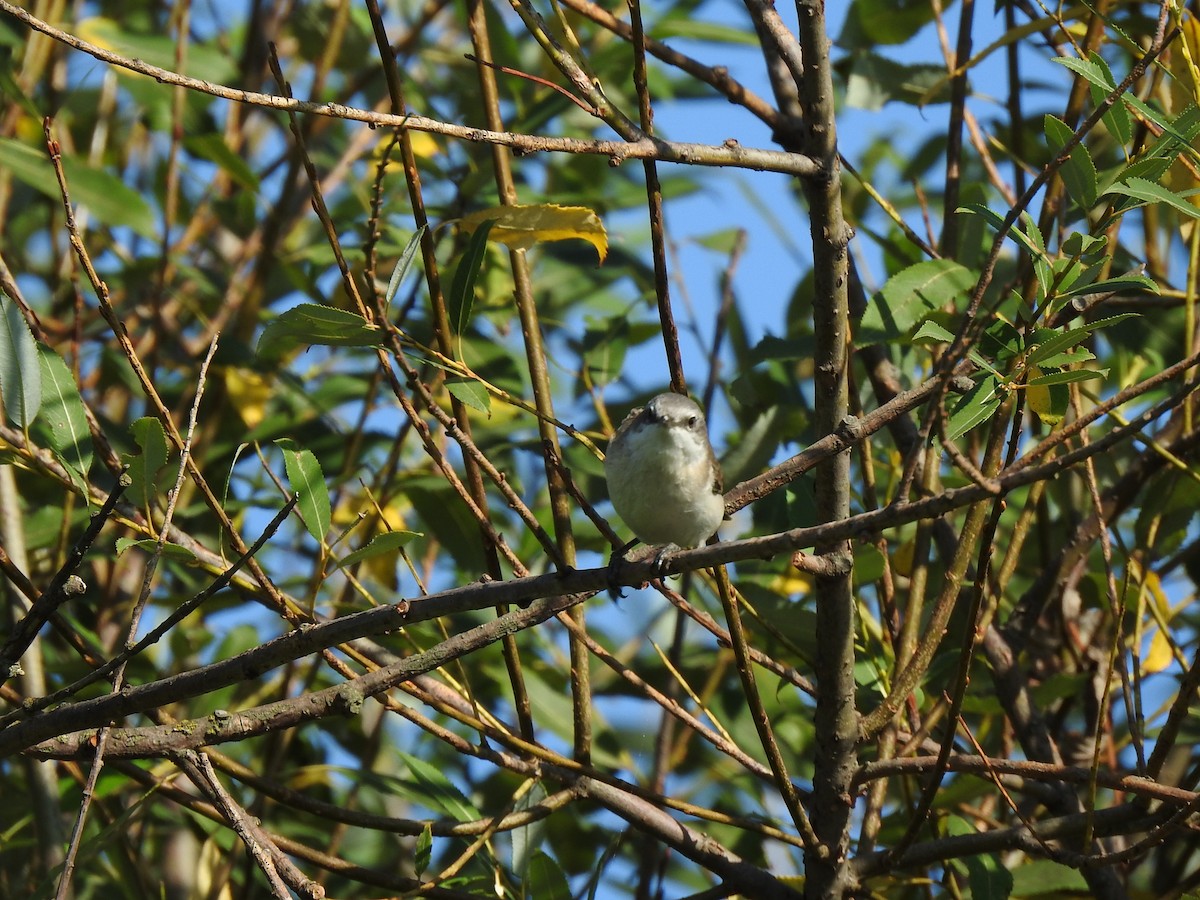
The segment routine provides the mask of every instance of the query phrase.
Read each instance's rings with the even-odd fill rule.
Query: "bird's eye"
[[[688,421],[689,427],[695,427],[697,423],[697,416],[691,416]]]

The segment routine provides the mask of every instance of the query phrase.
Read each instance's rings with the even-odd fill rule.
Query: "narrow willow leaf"
[[[422,533],[407,531],[389,531],[377,535],[362,547],[348,554],[336,563],[336,568],[344,568],[365,560],[396,551],[405,546],[415,538],[422,536]]]
[[[126,537],[119,537],[116,541],[116,549],[118,557],[133,547],[152,553],[156,552],[157,541],[153,539],[133,539]],[[188,562],[195,560],[195,554],[190,550],[179,544],[168,541],[162,545],[162,556]]]
[[[1160,293],[1158,284],[1151,278],[1144,275],[1132,274],[1098,282],[1084,284],[1062,293],[1058,296],[1067,297],[1090,294],[1134,292],[1143,291],[1155,294]]]
[[[453,784],[439,768],[419,758],[399,752],[399,757],[403,760],[413,780],[404,784],[409,789],[404,792],[412,799],[433,810],[442,812],[460,822],[474,821],[482,817],[481,813],[461,791]]]
[[[421,240],[427,228],[426,224],[421,226],[410,239],[395,266],[389,282],[385,297],[385,306],[390,305],[396,294],[403,279],[407,272],[420,245]]]
[[[257,352],[260,357],[269,360],[277,359],[286,352],[300,346],[311,345],[368,347],[380,345],[384,338],[384,330],[370,323],[358,314],[318,304],[301,304],[284,312],[267,324],[258,341]]]
[[[38,430],[44,434],[48,445],[85,483],[93,460],[94,448],[84,405],[71,371],[66,362],[47,346],[38,344],[38,364],[41,375],[41,409],[37,423]]]
[[[527,825],[514,829],[511,834],[512,858],[511,866],[512,870],[522,882],[526,881],[533,854],[543,846],[545,839],[546,819],[538,819]],[[513,810],[519,812],[528,810],[546,798],[547,794],[540,782],[534,782],[529,790],[520,797]]]
[[[470,321],[473,308],[475,287],[486,255],[488,236],[492,232],[494,221],[488,220],[478,224],[468,240],[466,247],[456,269],[447,303],[447,310],[452,331],[457,335],[463,335]]]
[[[1068,193],[1080,209],[1086,211],[1096,204],[1098,180],[1095,164],[1081,141],[1073,147],[1059,172]],[[1052,153],[1057,155],[1074,136],[1072,129],[1054,115],[1046,114],[1044,118],[1044,129],[1048,145]]]
[[[1001,399],[998,390],[998,379],[992,375],[987,375],[973,388],[964,395],[951,413],[946,426],[946,440],[951,441],[962,436],[988,419],[1000,407]]]
[[[17,303],[0,290],[0,308],[2,315],[0,338],[0,388],[7,420],[24,429],[31,424],[38,414],[42,400],[41,377],[37,344]]]
[[[527,249],[538,242],[580,239],[591,243],[597,250],[601,264],[606,259],[608,248],[607,233],[598,215],[591,208],[562,206],[551,204],[517,206],[498,206],[468,214],[460,220],[460,226],[467,231],[474,231],[487,221],[493,221],[491,239],[516,249]]]
[[[1107,72],[1105,68],[1101,68],[1093,59],[1086,60],[1075,57],[1066,56],[1062,57],[1051,57],[1052,61],[1069,69],[1082,77],[1092,85],[1102,89],[1107,93],[1115,88],[1111,74]]]
[[[1029,379],[1029,386],[1066,384],[1106,378],[1108,374],[1108,369],[1095,370],[1087,369],[1080,369],[1049,373]]]
[[[328,491],[320,465],[312,451],[301,448],[291,439],[280,439],[274,442],[283,452],[286,472],[291,490],[298,495],[297,509],[310,535],[319,542],[323,541],[329,529],[331,520],[331,507]]]
[[[1102,122],[1119,146],[1126,146],[1132,138],[1132,123],[1126,106],[1118,100],[1103,115]],[[1116,87],[1116,82],[1106,61],[1097,52],[1093,51],[1089,54],[1089,60],[1100,72],[1101,83],[1091,81],[1090,88],[1093,103],[1097,108]]]
[[[1136,177],[1129,177],[1122,183],[1114,184],[1104,193],[1123,195],[1148,203],[1163,203],[1190,218],[1200,218],[1200,209],[1190,203],[1184,198],[1155,183]]]

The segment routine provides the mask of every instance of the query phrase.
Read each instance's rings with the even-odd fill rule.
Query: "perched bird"
[[[650,545],[666,545],[655,562],[672,549],[700,547],[716,532],[725,514],[721,470],[708,438],[705,418],[700,407],[686,396],[664,392],[651,399],[644,408],[632,409],[609,443],[604,465],[610,497],[617,513],[640,541]],[[635,540],[614,555],[614,561],[633,544]]]

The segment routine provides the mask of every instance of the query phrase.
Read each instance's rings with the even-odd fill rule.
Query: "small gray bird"
[[[673,545],[677,548],[700,547],[716,532],[724,516],[722,473],[708,438],[705,418],[700,407],[686,396],[662,392],[644,406],[631,411],[610,441],[604,463],[609,493],[616,512],[637,538],[649,545]]]

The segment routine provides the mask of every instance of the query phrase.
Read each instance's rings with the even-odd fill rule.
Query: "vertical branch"
[[[655,279],[655,291],[664,347],[671,378],[671,387],[675,392],[686,395],[687,389],[678,340],[678,330],[674,320],[670,299],[664,232],[665,228],[662,193],[655,159],[646,157],[643,161],[651,232],[652,254]],[[632,30],[632,44],[634,55],[633,80],[639,104],[640,127],[647,136],[653,136],[653,113],[647,81],[645,38],[639,0],[628,0]]]
[[[508,254],[536,408],[556,541],[560,559],[566,568],[575,564],[575,545],[571,522],[571,500],[561,469],[556,463],[562,456],[555,424],[550,382],[527,256],[523,249],[512,249]],[[495,130],[504,130],[501,114],[484,5],[476,0],[469,3],[469,28],[476,57],[480,62],[476,65],[488,128]],[[584,761],[590,759],[591,737],[591,697],[588,650],[582,642],[571,635],[570,645],[575,757]],[[515,640],[509,638],[505,644],[505,658],[523,732],[529,738],[533,732],[531,708],[516,652]],[[493,144],[492,151],[494,178],[501,204],[514,206],[518,198],[508,149]],[[581,604],[567,614],[582,630],[585,614]]]
[[[799,86],[805,117],[804,149],[821,167],[821,174],[805,180],[803,185],[808,203],[814,255],[815,429],[818,434],[833,433],[848,413],[847,357],[849,340],[847,226],[843,218],[832,77],[823,1],[797,0],[804,74]],[[847,856],[858,728],[854,696],[854,614],[851,567],[816,579],[817,674],[816,743],[812,816],[814,829],[824,852],[805,852],[808,897],[842,897],[852,885]],[[833,522],[850,516],[850,457],[843,452],[818,466],[816,501],[819,522]],[[850,554],[848,540],[817,546],[821,554]]]
[[[959,231],[956,222],[960,196],[963,134],[967,76],[965,66],[971,55],[972,41],[971,32],[974,13],[974,0],[963,0],[960,11],[959,29],[951,85],[950,119],[947,138],[946,161],[946,186],[943,211],[943,228],[939,249],[948,259],[957,256]]]

